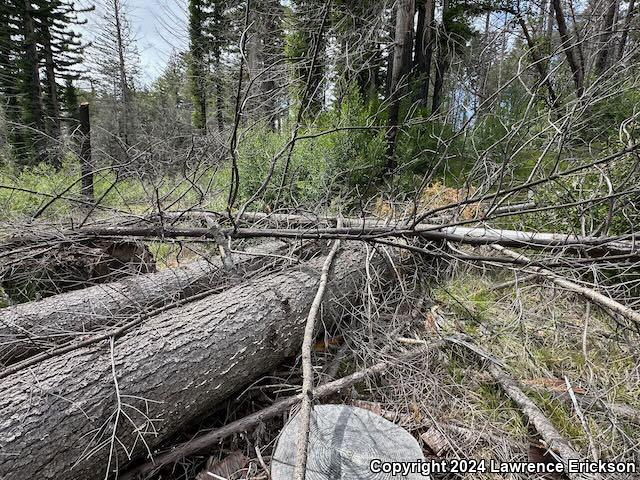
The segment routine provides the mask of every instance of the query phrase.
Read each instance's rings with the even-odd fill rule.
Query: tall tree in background
[[[209,52],[204,30],[205,17],[203,0],[189,0],[189,51],[190,53],[188,75],[191,94],[194,106],[193,117],[193,124],[196,129],[206,131],[207,111],[207,81],[208,59]]]
[[[275,131],[278,113],[278,98],[277,85],[282,82],[282,69],[281,65],[284,58],[284,36],[283,25],[284,9],[279,0],[261,0],[257,3],[261,6],[261,27],[260,32],[262,48],[262,64],[264,71],[260,86],[263,109],[263,115],[267,118],[267,123],[271,129]]]
[[[392,69],[390,85],[390,94],[388,124],[386,138],[387,144],[385,173],[390,174],[397,168],[395,149],[397,140],[400,105],[402,97],[406,90],[407,78],[410,66],[412,46],[414,10],[415,10],[414,0],[399,0],[396,10],[395,30]]]
[[[438,32],[437,55],[435,67],[435,72],[434,87],[432,105],[432,112],[436,113],[441,109],[445,77],[449,65],[451,53],[450,23],[451,17],[450,0],[443,0],[442,5],[442,21]]]
[[[288,37],[287,53],[289,58],[293,59],[295,67],[295,78],[298,84],[306,90],[299,97],[306,97],[307,101],[304,107],[312,114],[319,112],[324,104],[324,90],[322,85],[325,73],[325,54],[326,40],[325,31],[319,27],[326,24],[322,18],[326,12],[328,2],[319,0],[293,0],[292,22],[293,28]],[[313,54],[318,51],[318,55]]]
[[[599,48],[595,64],[595,74],[600,75],[609,67],[614,48],[613,41],[614,25],[618,10],[618,0],[608,0],[605,4],[606,10],[602,19],[602,24],[600,28]]]
[[[72,30],[72,25],[81,23],[76,19],[79,11],[71,0],[12,0],[1,4],[0,9],[0,86],[6,99],[6,113],[12,125],[12,142],[20,164],[27,164],[45,160],[60,165],[60,156],[56,151],[61,135],[60,95],[58,81],[78,77],[77,65],[82,61],[83,46],[80,34]],[[19,122],[25,127],[20,131],[16,128]]]
[[[77,68],[82,61],[85,45],[81,42],[81,35],[71,29],[73,25],[85,24],[87,20],[79,21],[77,15],[81,10],[84,14],[93,8],[78,10],[73,2],[58,0],[40,1],[39,9],[35,12],[36,30],[44,64],[45,79],[44,84],[44,103],[48,135],[56,138],[60,135],[61,129],[60,98],[58,81],[75,80],[80,77],[80,73]]]
[[[11,2],[0,4],[0,94],[3,101],[2,104],[7,132],[6,137],[16,155],[25,154],[23,134],[20,124],[22,118],[20,105],[18,100],[19,96],[19,85],[15,80],[20,78],[19,61],[19,52],[15,44],[14,40],[18,33],[18,20],[16,16],[16,5]]]
[[[435,9],[435,0],[420,0],[417,6],[418,16],[415,39],[415,51],[414,60],[415,68],[418,79],[418,98],[423,105],[426,105],[429,93],[431,68],[433,53],[433,40]]]
[[[102,90],[109,93],[114,101],[117,126],[117,135],[125,148],[132,144],[135,130],[134,89],[133,84],[139,73],[139,57],[135,38],[126,11],[128,6],[123,0],[104,0],[101,6],[102,14],[102,22],[100,26],[100,30],[93,43],[95,51],[95,61],[97,65],[97,78]]]
[[[366,102],[377,97],[383,85],[381,72],[382,62],[382,53],[380,47],[382,41],[380,37],[381,27],[385,19],[384,11],[385,3],[378,0],[367,0],[359,2],[352,2],[344,0],[337,3],[334,16],[336,43],[340,45],[340,54],[336,62],[337,74],[340,80],[337,97],[339,103],[343,96],[348,93],[353,83],[357,88],[361,99]]]
[[[276,103],[277,97],[274,93],[278,74],[283,72],[279,66],[283,58],[283,31],[282,27],[283,15],[283,9],[279,0],[253,0],[251,6],[248,36],[246,44],[247,68],[252,87],[249,96],[247,109],[253,118],[264,118],[271,129],[275,129],[276,111]]]
[[[572,74],[575,90],[577,97],[582,97],[584,90],[584,71],[583,66],[580,61],[580,55],[578,51],[582,47],[576,43],[567,26],[562,0],[552,0],[557,26],[561,41],[561,47],[564,52],[566,58]]]
[[[618,62],[623,58],[626,49],[630,31],[631,25],[633,21],[634,16],[636,12],[636,7],[635,0],[629,0],[627,11],[622,29],[621,35],[618,47],[617,56],[616,58]]]
[[[20,27],[23,33],[23,55],[20,63],[21,71],[21,91],[23,118],[24,125],[29,128],[32,133],[31,138],[33,138],[34,154],[32,158],[36,161],[45,161],[46,139],[44,132],[44,119],[42,101],[42,93],[40,80],[39,61],[37,49],[37,40],[32,3],[28,0],[22,0],[22,8],[19,12],[21,21]]]

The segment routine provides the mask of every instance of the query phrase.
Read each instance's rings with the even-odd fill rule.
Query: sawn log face
[[[303,265],[236,286],[224,292],[163,313],[146,321],[141,327],[119,339],[114,344],[112,361],[110,343],[95,345],[48,360],[27,371],[20,372],[0,381],[0,478],[11,480],[34,478],[63,480],[104,478],[108,463],[111,471],[129,460],[121,445],[133,450],[133,458],[146,454],[145,442],[151,449],[181,429],[184,424],[210,412],[211,407],[280,363],[286,356],[296,353],[301,344],[306,315],[314,296],[324,258],[317,258]],[[327,320],[339,314],[340,305],[355,301],[362,283],[366,256],[363,251],[345,250],[336,258],[322,310]],[[116,437],[113,455],[109,462],[110,443]]]

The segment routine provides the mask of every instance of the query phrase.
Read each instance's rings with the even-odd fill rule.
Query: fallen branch
[[[567,439],[565,439],[539,408],[522,390],[516,380],[509,375],[495,363],[491,362],[488,370],[492,377],[499,384],[510,399],[515,402],[533,425],[550,451],[564,466],[566,472],[570,461],[580,461],[584,460]],[[476,353],[483,352],[482,358],[491,359],[491,355],[478,346],[469,342],[455,342],[455,344],[464,346],[473,345],[472,351]],[[569,478],[578,480],[589,479],[600,479],[599,475],[573,474],[568,474]]]
[[[71,239],[130,237],[174,239],[181,238],[215,240],[219,234],[232,239],[261,238],[279,238],[328,240],[335,239],[372,240],[384,237],[419,237],[425,240],[441,242],[445,241],[471,245],[488,245],[497,244],[507,247],[516,247],[538,249],[586,249],[596,257],[602,250],[608,254],[640,256],[634,236],[618,237],[593,237],[568,234],[534,232],[498,229],[486,226],[467,227],[430,224],[420,224],[410,229],[404,221],[394,224],[378,219],[345,219],[343,228],[333,227],[320,228],[317,224],[304,228],[229,228],[214,232],[210,229],[198,227],[175,227],[162,224],[137,226],[128,225],[120,226],[92,226],[64,232],[64,238]],[[41,234],[33,239],[41,242],[49,240]],[[29,236],[20,239],[20,243],[28,242]],[[60,236],[61,232],[56,232],[56,239]]]
[[[640,313],[595,290],[580,285],[542,267],[532,265],[527,268],[537,275],[547,279],[559,286],[582,296],[592,301],[607,310],[612,311],[635,323],[640,325]],[[492,248],[516,260],[531,262],[531,259],[519,253],[507,249],[499,245],[492,245]]]
[[[164,466],[174,463],[189,455],[214,446],[229,436],[239,433],[248,431],[261,423],[275,417],[301,402],[303,397],[303,393],[284,399],[272,405],[252,414],[172,448],[169,452],[156,456],[153,460],[132,469],[120,476],[120,480],[130,480],[147,478]],[[394,366],[396,362],[380,362],[370,367],[313,389],[312,396],[318,399],[335,394],[372,376],[382,374]],[[422,346],[402,356],[397,360],[405,362],[425,353],[428,349]],[[429,349],[439,348],[443,342],[435,342],[429,345]]]
[[[302,347],[302,369],[303,373],[302,394],[302,400],[300,412],[300,428],[298,434],[294,474],[294,480],[305,480],[310,423],[313,397],[312,398],[313,382],[312,349],[314,337],[316,319],[325,291],[331,266],[335,255],[340,245],[340,240],[333,242],[332,248],[324,263],[317,292],[307,317]]]

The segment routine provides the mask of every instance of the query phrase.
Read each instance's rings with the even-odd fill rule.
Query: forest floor
[[[401,278],[372,280],[373,296],[333,333],[328,332],[314,344],[314,366],[319,384],[350,374],[381,359],[399,363],[389,374],[349,389],[321,402],[347,404],[374,411],[409,431],[419,442],[427,459],[460,458],[506,461],[554,462],[545,444],[517,403],[513,402],[488,371],[493,362],[514,378],[561,434],[577,451],[586,452],[591,460],[634,461],[640,436],[640,379],[633,338],[599,308],[566,291],[524,273],[461,264],[443,276],[435,264],[420,264],[406,270],[399,266]],[[245,459],[231,478],[266,479],[272,453],[283,425],[296,411],[267,422],[253,432],[227,439],[215,455],[191,457],[167,478],[204,480],[203,461],[208,461],[208,472],[225,471],[230,460]],[[301,380],[299,359],[294,358],[226,403],[221,409],[191,432],[213,429],[299,391]],[[446,343],[407,364],[397,359],[411,349],[444,337]],[[476,473],[470,479],[563,479],[565,475],[498,475],[494,473]],[[455,474],[433,476],[437,480],[461,478]],[[630,479],[635,476],[620,475],[603,478]]]

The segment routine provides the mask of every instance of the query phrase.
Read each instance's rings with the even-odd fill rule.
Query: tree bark
[[[575,89],[577,97],[581,97],[584,92],[584,73],[580,65],[573,40],[569,32],[566,22],[561,2],[561,0],[552,0],[559,32],[562,43],[562,48],[565,54],[568,63],[572,73]]]
[[[518,15],[517,20],[522,30],[529,49],[529,53],[534,63],[540,79],[540,83],[545,85],[547,89],[549,98],[549,102],[552,107],[555,108],[559,107],[558,99],[548,74],[547,66],[540,54],[539,48],[533,39],[528,29],[525,19],[520,15]]]
[[[414,0],[401,0],[397,7],[395,28],[393,62],[389,93],[390,101],[387,132],[386,136],[387,146],[387,161],[385,169],[386,175],[391,173],[397,168],[397,161],[395,155],[395,148],[397,139],[400,102],[406,86],[405,82],[409,67],[412,41],[414,10]]]
[[[438,53],[436,61],[433,97],[432,102],[432,113],[438,113],[442,104],[442,95],[446,73],[450,62],[448,22],[449,0],[443,0],[442,26],[441,31],[441,38],[438,44]]]
[[[420,76],[419,97],[423,105],[426,105],[429,93],[431,67],[433,52],[433,26],[435,10],[435,0],[427,0],[419,8],[419,18],[416,31],[415,52],[415,60],[417,71]]]
[[[94,203],[94,184],[92,160],[90,118],[89,103],[84,102],[78,108],[77,116],[79,123],[79,130],[82,135],[80,143],[81,179],[81,188],[82,194],[87,202]]]
[[[267,276],[153,317],[136,330],[108,345],[96,345],[45,361],[28,371],[19,372],[0,382],[3,394],[0,400],[0,442],[6,455],[0,456],[0,476],[5,480],[40,478],[61,480],[84,479],[102,479],[130,457],[138,458],[154,448],[193,421],[211,412],[211,408],[244,386],[277,366],[284,358],[297,352],[302,340],[305,318],[316,292],[324,257],[319,257],[302,266]],[[321,310],[327,322],[341,313],[341,305],[355,301],[363,281],[366,255],[363,250],[349,249],[338,255]],[[129,456],[123,450],[123,445],[132,450]]]
[[[630,0],[621,35],[620,41],[618,47],[617,60],[619,61],[623,58],[625,51],[630,29],[631,24],[635,13],[635,0]]]
[[[157,273],[135,276],[119,281],[87,288],[49,297],[43,300],[11,306],[0,310],[0,363],[7,363],[30,356],[66,341],[74,334],[89,335],[118,323],[149,308],[161,306],[175,300],[192,296],[221,285],[229,278],[218,256],[210,260],[194,261],[180,268],[163,270]],[[257,268],[273,261],[273,257],[257,255],[285,254],[288,247],[279,242],[271,242],[248,250],[248,255],[237,255],[236,265],[242,272]]]
[[[614,21],[618,8],[618,0],[609,0],[608,7],[603,19],[599,41],[600,45],[595,65],[595,75],[601,75],[609,66],[609,61],[612,49],[612,41],[614,26]]]

